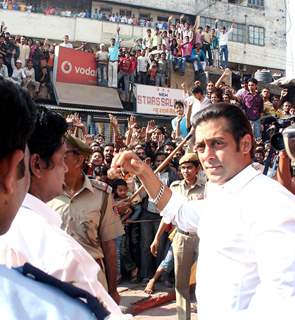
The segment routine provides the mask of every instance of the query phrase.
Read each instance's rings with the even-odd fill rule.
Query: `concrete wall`
[[[83,41],[93,43],[110,42],[110,38],[114,37],[116,32],[117,24],[113,23],[98,21],[89,19],[52,16],[46,16],[42,14],[26,13],[15,11],[6,11],[0,10],[0,21],[4,21],[10,33],[17,35],[24,35],[28,37],[39,38],[46,38],[57,41],[63,41],[64,35],[68,34],[70,38],[70,41]],[[126,25],[120,25],[121,30],[120,33],[123,41],[123,45],[130,45],[133,43],[133,39],[143,37],[146,32],[146,28]]]

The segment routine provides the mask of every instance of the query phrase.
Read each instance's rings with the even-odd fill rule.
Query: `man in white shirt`
[[[27,141],[30,136],[35,124],[35,115],[36,107],[32,102],[28,94],[18,86],[9,81],[0,80],[0,94],[1,98],[0,107],[0,115],[1,119],[5,119],[0,128],[0,135],[5,138],[0,140],[0,235],[4,234],[9,228],[28,190],[30,180],[29,165],[29,151],[27,147]],[[13,270],[1,265],[0,268],[0,299],[1,319],[17,320],[20,319],[28,319],[32,320],[43,319],[59,320],[64,319],[95,319],[93,314],[79,299],[74,299],[60,290],[62,286],[67,286],[67,289],[76,294],[81,294],[81,290],[75,288],[69,284],[58,282],[59,288],[50,285],[54,280],[55,284],[57,280],[45,274],[46,282],[42,281],[44,274],[41,276],[40,271],[32,266],[26,265],[19,270]],[[38,277],[38,281],[35,281],[35,277],[31,274],[33,270]],[[102,308],[90,297],[95,307]],[[26,275],[26,270],[30,270],[30,275]]]
[[[239,107],[224,103],[212,105],[201,111],[194,117],[196,148],[200,162],[209,180],[205,193],[207,199],[188,202],[179,195],[161,184],[149,167],[130,152],[121,153],[113,160],[111,172],[116,173],[120,171],[137,175],[160,210],[165,223],[173,222],[181,229],[187,232],[198,232],[200,239],[196,295],[198,303],[198,320],[224,319],[241,320],[277,319],[294,320],[295,309],[295,197],[277,182],[261,174],[252,167],[253,135],[249,122]]]
[[[99,266],[85,250],[70,236],[60,228],[61,222],[60,216],[45,204],[63,191],[64,175],[67,170],[64,160],[65,154],[64,136],[67,126],[65,119],[60,115],[52,111],[39,107],[37,114],[36,127],[28,143],[29,149],[31,154],[30,159],[31,181],[29,192],[9,230],[4,236],[0,237],[0,262],[9,267],[21,266],[28,261],[47,273],[59,279],[73,284],[89,292],[103,302],[111,314],[111,319],[121,319],[123,316],[119,308],[105,290],[99,281],[101,271]]]
[[[33,68],[33,64],[32,60],[27,60],[26,66],[24,69],[24,73],[26,77],[25,81],[24,82],[24,87],[28,89],[34,88],[35,93],[38,93],[39,91],[40,86],[40,82],[36,81],[35,74],[35,69]]]
[[[27,45],[26,40],[24,36],[23,35],[20,39],[20,43],[18,44],[19,50],[19,57],[18,59],[22,61],[22,65],[25,66],[28,59],[29,59],[30,53],[30,48],[28,44]]]
[[[191,123],[193,118],[195,114],[201,110],[202,110],[211,104],[211,100],[205,95],[203,90],[200,86],[196,86],[192,88],[192,95],[193,99],[189,101],[188,101],[187,105],[188,105],[186,117],[187,121],[187,126],[188,130],[191,126]]]
[[[70,36],[66,35],[64,37],[64,42],[60,43],[60,46],[67,48],[73,48],[72,42],[71,44],[69,41],[69,37]]]
[[[12,54],[11,63],[11,67],[12,65],[13,72],[10,79],[13,82],[17,84],[22,85],[23,80],[26,79],[25,72],[24,74],[24,69],[22,65],[22,61],[18,59],[15,62],[15,49]]]
[[[147,52],[144,48],[138,56],[137,59],[137,69],[138,83],[143,84],[147,84],[147,75],[148,61]]]
[[[224,69],[228,68],[228,57],[229,53],[228,48],[229,35],[233,32],[234,24],[234,19],[231,28],[227,31],[225,26],[222,27],[217,33],[219,40],[219,46],[220,62],[220,66]],[[217,25],[219,20],[216,20],[215,23],[215,29],[218,30]]]
[[[100,46],[100,50],[96,52],[97,72],[97,80],[98,85],[107,86],[107,77],[108,57],[108,51],[104,43],[101,43]]]

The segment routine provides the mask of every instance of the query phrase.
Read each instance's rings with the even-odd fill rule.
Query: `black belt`
[[[198,234],[194,232],[186,232],[178,228],[177,227],[177,232],[178,232],[185,235],[190,236],[195,236]]]

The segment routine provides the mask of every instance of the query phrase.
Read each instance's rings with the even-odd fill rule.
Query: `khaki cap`
[[[179,165],[182,165],[183,163],[190,162],[198,162],[199,160],[197,154],[193,153],[186,153],[184,156],[183,155],[179,161]]]
[[[67,144],[69,144],[76,149],[86,158],[88,158],[92,153],[92,151],[90,147],[84,142],[80,139],[69,134],[66,134],[65,136],[65,140]]]

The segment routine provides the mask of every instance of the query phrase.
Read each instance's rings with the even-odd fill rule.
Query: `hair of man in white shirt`
[[[65,44],[69,43],[69,37],[70,36],[66,35],[64,37],[64,43],[67,43]]]
[[[0,93],[1,97],[0,108],[0,116],[3,120],[0,129],[0,134],[2,138],[0,140],[0,234],[4,234],[9,228],[29,188],[29,152],[27,146],[27,141],[33,130],[35,121],[35,106],[28,94],[22,89],[11,82],[4,80],[0,80]]]
[[[203,89],[199,86],[196,86],[192,88],[192,95],[197,99],[202,102],[204,98],[204,93]]]
[[[63,193],[64,176],[67,170],[64,160],[65,154],[64,135],[67,129],[67,124],[64,118],[57,113],[44,107],[39,107],[37,113],[37,118],[36,127],[31,137],[28,142],[29,149],[31,154],[30,158],[31,180],[30,193],[32,194],[44,202],[48,202],[57,196]]]
[[[193,126],[195,129],[196,149],[203,168],[209,180],[215,183],[222,184],[229,180],[251,163],[254,149],[254,140],[252,130],[249,122],[243,112],[239,107],[224,103],[210,105],[210,106],[198,112],[193,119]]]

